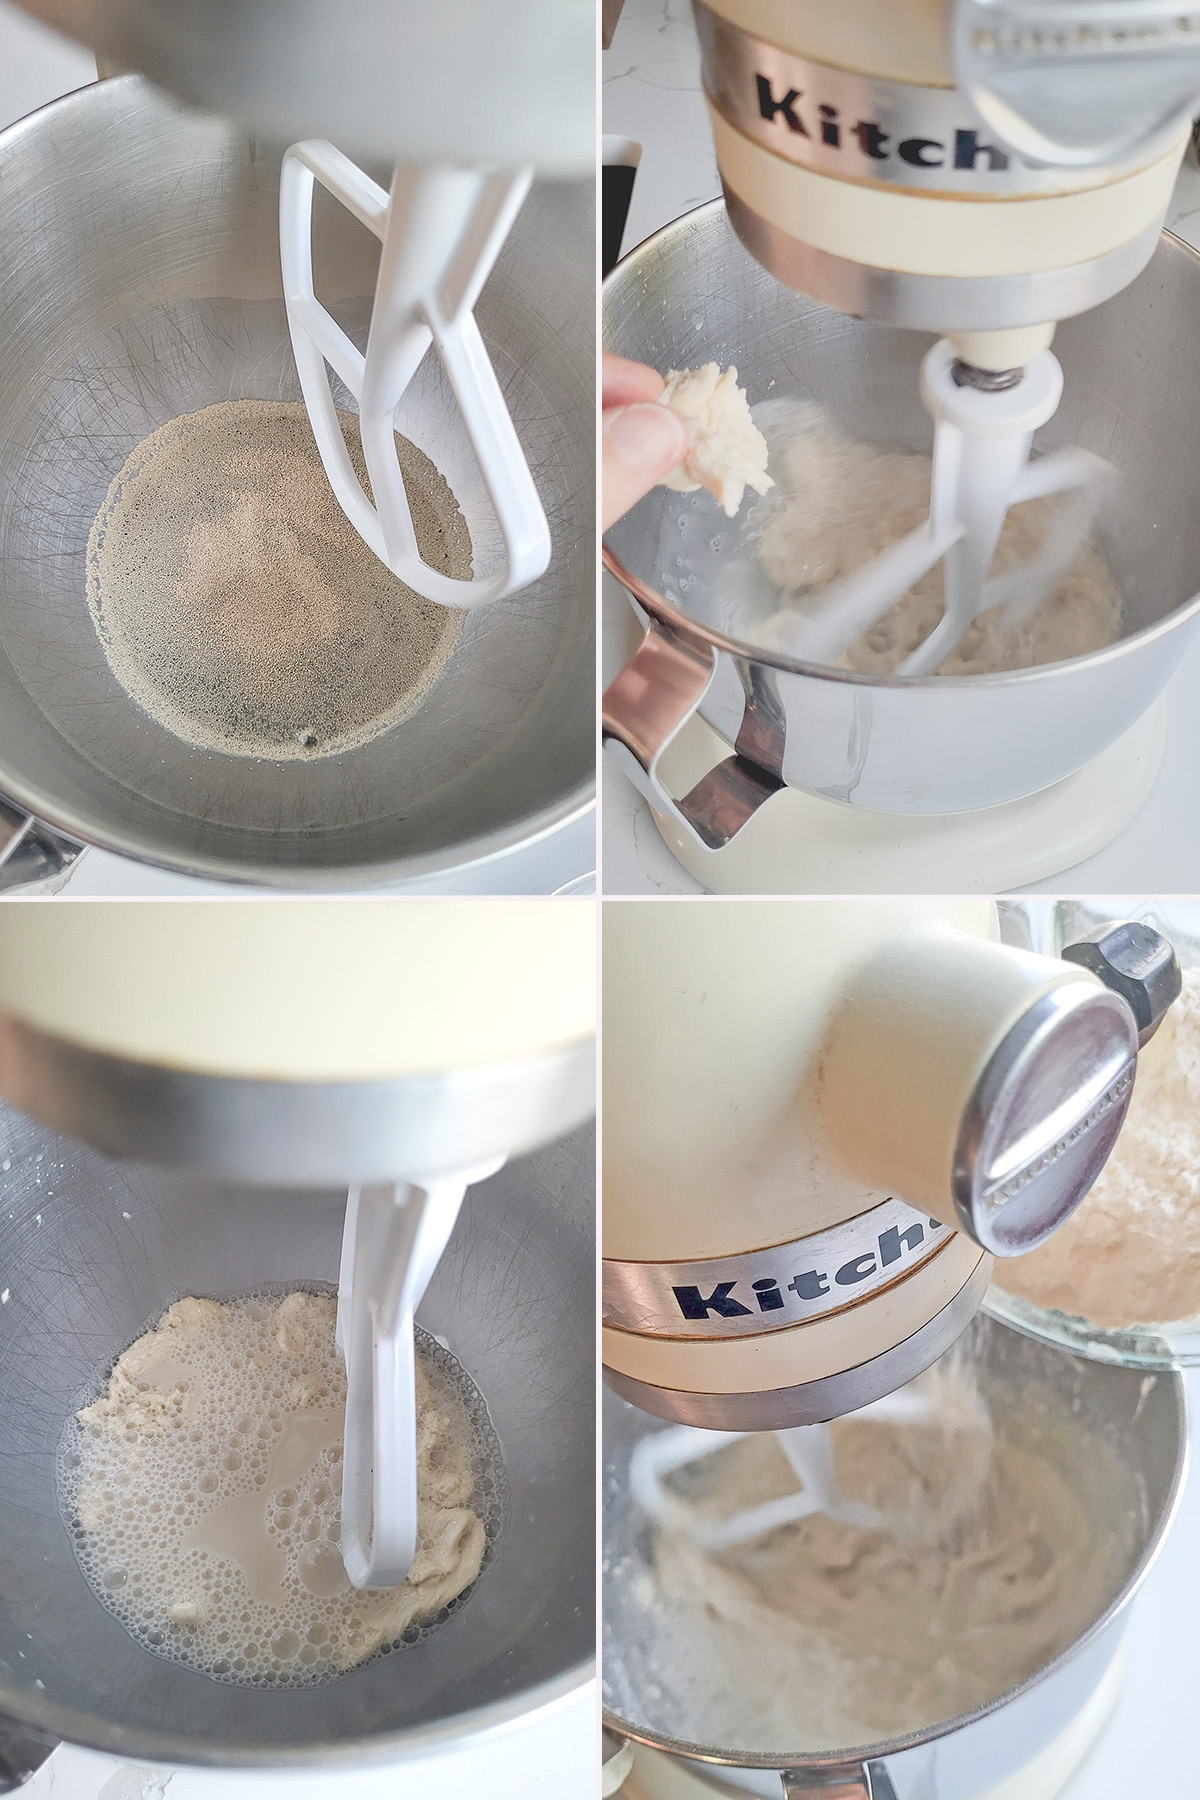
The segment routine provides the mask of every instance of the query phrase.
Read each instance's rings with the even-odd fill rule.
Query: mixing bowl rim
[[[52,1703],[36,1704],[29,1695],[0,1685],[0,1742],[6,1719],[55,1743],[68,1743],[124,1758],[196,1766],[254,1770],[368,1767],[477,1744],[560,1711],[584,1694],[595,1679],[595,1658],[585,1658],[557,1675],[491,1705],[399,1731],[374,1733],[346,1743],[295,1746],[294,1741],[252,1748],[219,1743],[210,1738],[172,1737],[164,1732],[112,1725],[92,1715]]]
[[[1175,1413],[1176,1445],[1174,1464],[1158,1520],[1134,1568],[1115,1598],[1072,1642],[1022,1682],[972,1711],[907,1734],[830,1751],[788,1754],[727,1751],[721,1748],[652,1734],[606,1705],[602,1708],[604,1723],[619,1734],[653,1749],[720,1767],[775,1770],[832,1768],[857,1762],[863,1763],[923,1746],[981,1721],[1023,1697],[1060,1670],[1113,1624],[1131,1603],[1160,1554],[1181,1503],[1190,1456],[1185,1379],[1177,1367],[1156,1372],[1170,1378]],[[990,1325],[1024,1336],[999,1320],[990,1319]]]
[[[1173,631],[1200,612],[1200,590],[1158,620],[1095,651],[1049,663],[1036,664],[1026,668],[973,675],[877,675],[836,668],[742,640],[697,621],[640,578],[629,571],[602,538],[602,563],[640,606],[681,635],[689,636],[734,657],[784,672],[859,687],[901,690],[937,690],[1025,685],[1031,681],[1053,679],[1065,670],[1091,670]],[[618,277],[627,280],[662,241],[677,236],[681,228],[726,210],[724,197],[717,197],[685,212],[659,228],[619,260],[602,283],[602,307],[605,323],[605,345],[608,349],[606,305],[618,285]],[[1200,252],[1165,227],[1159,235],[1200,265]]]
[[[169,855],[161,846],[146,847],[136,834],[96,827],[7,765],[0,767],[0,796],[40,823],[85,846],[97,848],[167,872],[237,884],[287,889],[358,889],[433,876],[463,873],[540,842],[595,809],[596,777],[580,779],[563,797],[520,821],[469,837],[458,844],[408,857],[401,855],[332,867],[281,866],[214,854]],[[41,126],[47,115],[72,113],[114,100],[113,90],[154,108],[176,113],[184,122],[199,118],[234,141],[241,134],[235,122],[179,104],[140,74],[128,73],[103,81],[87,83],[30,111],[0,131],[0,162],[14,143]],[[212,758],[226,753],[200,750],[197,754]],[[137,791],[112,777],[116,786],[131,792]],[[230,827],[250,837],[251,828]],[[335,828],[314,835],[329,838]],[[170,809],[148,800],[169,816]],[[266,757],[236,760],[273,761]]]
[[[396,856],[363,863],[344,862],[336,865],[262,864],[199,852],[171,858],[160,846],[147,847],[135,835],[101,830],[49,797],[6,766],[0,765],[0,798],[31,818],[35,827],[44,825],[86,848],[98,849],[164,872],[249,887],[258,886],[297,891],[363,889],[434,876],[462,874],[531,847],[585,817],[596,808],[596,779],[583,783],[556,804],[537,813],[531,821],[471,837],[454,846],[409,857]],[[336,828],[311,834],[319,838],[332,836]],[[250,836],[249,827],[229,827]]]
[[[132,70],[115,76],[84,83],[33,108],[0,130],[0,156],[4,152],[10,141],[30,129],[41,116],[53,110],[77,110],[83,102],[82,97],[101,89],[139,90],[151,99],[182,114],[195,112],[156,87],[148,78]],[[216,124],[230,124],[218,115],[204,114]]]

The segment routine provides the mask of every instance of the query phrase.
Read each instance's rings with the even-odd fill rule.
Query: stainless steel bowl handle
[[[821,1800],[895,1800],[894,1788],[882,1763],[874,1762],[848,1764],[835,1767],[805,1769],[785,1771],[782,1777],[784,1800],[797,1800],[798,1796],[819,1795]]]
[[[702,849],[712,851],[725,847],[754,813],[784,785],[782,777],[771,773],[738,750],[713,768],[687,794],[677,799],[667,791],[659,773],[659,761],[697,708],[715,674],[716,654],[711,644],[660,614],[661,598],[630,574],[604,546],[602,561],[650,617],[640,649],[605,691],[602,706],[602,741],[610,755],[655,811],[678,822]],[[748,701],[747,726],[753,727],[752,708]]]
[[[83,850],[83,845],[61,836],[11,804],[0,799],[0,892],[11,891],[20,887],[47,880],[66,871]]]
[[[0,1793],[11,1793],[23,1786],[51,1755],[57,1744],[30,1733],[26,1727],[17,1721],[0,1714]]]
[[[611,1730],[607,1726],[602,1729],[601,1790],[602,1800],[611,1800],[623,1786],[634,1765],[635,1746],[632,1740]]]

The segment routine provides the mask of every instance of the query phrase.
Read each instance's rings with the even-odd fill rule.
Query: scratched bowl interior
[[[843,1746],[856,1760],[939,1741],[932,1764],[910,1756],[922,1779],[896,1783],[905,1800],[923,1800],[935,1794],[976,1795],[1014,1767],[1002,1703],[1028,1693],[1081,1650],[1090,1632],[1105,1629],[1144,1575],[1170,1522],[1184,1472],[1186,1429],[1182,1377],[1165,1372],[1146,1375],[1081,1360],[978,1315],[964,1336],[985,1402],[994,1418],[1009,1417],[1024,1446],[1053,1464],[1099,1532],[1118,1531],[1128,1551],[1107,1592],[1095,1594],[1093,1625],[1052,1662],[969,1718],[991,1717],[993,1723],[962,1742],[973,1762],[973,1779],[952,1781],[957,1754],[944,1740],[969,1723],[957,1717],[871,1746]],[[819,1764],[831,1749],[804,1742],[800,1725],[793,1743],[764,1743],[754,1730],[755,1692],[744,1687],[747,1730],[742,1740],[714,1744],[705,1701],[712,1677],[697,1680],[689,1667],[693,1653],[653,1597],[654,1531],[631,1492],[628,1465],[637,1442],[668,1428],[608,1391],[604,1397],[602,1660],[604,1705],[614,1725],[653,1745],[745,1766],[780,1768]],[[1042,1743],[1057,1737],[1072,1714],[1050,1688],[1041,1707]],[[1127,1481],[1095,1482],[1095,1439],[1109,1446]],[[720,1672],[728,1694],[737,1699],[740,1671],[730,1666]],[[864,1593],[862,1642],[871,1642],[871,1601]],[[1113,1652],[1097,1641],[1102,1654],[1093,1685]],[[805,1695],[796,1694],[796,1718],[805,1718]],[[696,1667],[703,1670],[703,1646],[696,1647]],[[741,1676],[747,1684],[759,1679],[755,1669]],[[1022,1762],[1038,1747],[1036,1742],[1017,1757]],[[778,1794],[777,1785],[754,1790]]]
[[[1200,1314],[1189,1319],[1133,1325],[1126,1329],[1105,1328],[1086,1318],[1041,1306],[1007,1291],[993,1279],[984,1303],[988,1313],[1021,1331],[1095,1360],[1151,1370],[1200,1365]],[[1030,899],[1001,902],[1001,930],[1006,941],[1052,956],[1093,929],[1118,918],[1139,918],[1169,938],[1185,971],[1200,966],[1200,901],[1128,896],[1096,897],[1085,900]]]
[[[240,1765],[368,1761],[483,1732],[584,1684],[594,1659],[594,1139],[589,1127],[473,1188],[417,1318],[452,1349],[485,1398],[500,1444],[508,1492],[507,1517],[491,1563],[463,1604],[430,1637],[325,1684],[299,1690],[257,1690],[220,1683],[143,1650],[90,1593],[60,1515],[55,1490],[55,1452],[67,1417],[100,1370],[173,1300],[192,1293],[217,1297],[280,1282],[337,1279],[344,1192],[235,1190],[111,1161],[8,1110],[0,1110],[0,1438],[0,1712],[49,1734],[130,1757]]]
[[[277,222],[279,157],[233,127],[174,107],[134,76],[89,87],[36,113],[0,137],[0,572],[0,791],[72,835],[164,865],[221,876],[280,882],[380,879],[461,865],[549,829],[589,804],[594,782],[594,240],[591,184],[535,184],[476,311],[549,519],[554,552],[548,574],[519,595],[470,615],[441,679],[413,716],[355,752],[311,762],[239,758],[186,746],[133,704],[108,668],[86,608],[84,562],[89,530],[112,479],[138,441],[175,416],[234,398],[300,399],[282,299]],[[430,455],[457,494],[472,535],[477,574],[494,565],[499,536],[441,365],[431,353],[402,403],[397,427]],[[318,188],[313,221],[317,293],[362,346],[378,260],[377,240]]]
[[[733,364],[771,443],[779,440],[779,401],[814,400],[847,432],[864,443],[931,452],[933,427],[918,394],[919,367],[933,337],[849,318],[789,289],[754,261],[737,239],[720,202],[698,209],[651,239],[610,276],[605,286],[604,327],[606,348],[662,369]],[[1200,514],[1194,502],[1199,455],[1191,342],[1200,305],[1200,257],[1165,233],[1146,271],[1117,298],[1058,327],[1054,347],[1066,373],[1063,402],[1035,442],[1042,451],[1078,443],[1114,464],[1120,480],[1097,531],[1123,596],[1123,637],[1142,630],[1187,604],[1200,588]],[[747,623],[764,618],[782,602],[757,562],[752,504],[728,522],[705,493],[682,496],[659,487],[607,533],[607,541],[624,565],[701,623],[745,640]]]

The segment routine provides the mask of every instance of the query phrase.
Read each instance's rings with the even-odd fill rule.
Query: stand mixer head
[[[719,1430],[776,1430],[825,1421],[882,1398],[926,1369],[963,1331],[984,1297],[993,1255],[1016,1255],[1046,1238],[1087,1193],[1113,1145],[1132,1091],[1139,1031],[1152,1029],[1180,989],[1171,947],[1141,926],[1119,926],[1070,960],[1033,957],[999,944],[993,901],[887,899],[609,908],[605,916],[604,1361],[610,1386],[658,1417]]]
[[[348,1577],[359,1588],[398,1586],[406,1577],[417,1545],[414,1315],[453,1230],[467,1187],[496,1173],[508,1156],[534,1149],[586,1121],[594,1105],[592,912],[586,906],[545,921],[537,904],[435,903],[378,908],[298,903],[282,909],[198,904],[17,910],[0,929],[0,1089],[23,1110],[111,1154],[269,1185],[350,1182],[339,1282],[337,1341],[348,1371],[341,1550]]]
[[[548,175],[580,174],[594,166],[595,15],[589,0],[523,0],[500,11],[463,0],[433,8],[384,0],[251,0],[232,9],[220,0],[197,0],[183,17],[171,0],[24,0],[22,9],[85,44],[118,69],[137,70],[190,105],[230,117],[280,147],[298,138],[330,138],[356,157],[456,164],[533,163]]]

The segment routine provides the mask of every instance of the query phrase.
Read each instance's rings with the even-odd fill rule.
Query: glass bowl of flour
[[[1138,918],[1162,932],[1173,943],[1184,974],[1183,992],[1141,1055],[1132,1103],[1113,1154],[1082,1205],[1045,1245],[1025,1256],[996,1262],[985,1309],[1018,1330],[1094,1359],[1153,1370],[1200,1363],[1200,900],[1102,896],[1085,900],[1032,898],[1000,903],[1004,939],[1051,956],[1106,921]]]

